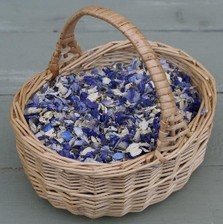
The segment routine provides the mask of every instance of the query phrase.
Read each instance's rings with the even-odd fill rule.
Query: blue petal
[[[135,103],[140,99],[140,95],[135,89],[131,88],[127,91],[126,96],[127,100],[131,103]]]
[[[87,109],[86,105],[84,104],[86,103],[81,102],[76,104],[75,105],[75,109],[79,112],[85,112]]]
[[[33,102],[36,107],[39,107],[39,102],[40,104],[39,100],[39,96],[38,95],[34,95],[33,98]]]
[[[50,124],[48,124],[44,126],[40,129],[45,132],[46,132],[52,129],[54,127]]]
[[[115,89],[119,86],[119,82],[114,80],[112,80],[109,85],[111,89]]]
[[[101,133],[100,132],[99,136],[101,143],[102,146],[104,146],[108,144],[106,137]]]
[[[120,90],[123,94],[125,91],[125,87],[124,86],[120,88]]]
[[[97,160],[101,161],[105,163],[112,161],[112,157],[108,151],[103,151],[102,150],[101,155],[99,155]]]
[[[121,97],[118,99],[120,104],[122,105],[126,103],[127,99],[125,97]]]
[[[88,94],[85,92],[81,92],[80,96],[80,100],[83,101],[87,98]]]
[[[94,158],[95,156],[95,152],[92,151],[92,152],[85,153],[87,154],[83,156],[84,159],[89,158]]]
[[[98,75],[99,75],[98,69],[94,68],[91,70],[91,74]]]
[[[136,82],[137,80],[137,78],[135,74],[131,74],[131,76],[130,74],[128,78],[129,82]]]
[[[110,140],[109,144],[112,148],[113,147],[116,145],[120,138],[118,136],[114,136],[110,138]]]
[[[73,92],[77,92],[80,88],[80,87],[77,83],[73,83],[70,87],[70,88]]]
[[[145,90],[145,83],[144,82],[140,82],[139,85],[139,90],[141,94],[143,94]]]
[[[118,160],[122,160],[124,158],[124,154],[122,152],[118,152],[114,154],[113,153],[113,157],[112,155],[113,159]]]
[[[133,59],[131,63],[128,67],[128,72],[130,72],[136,69],[137,68],[138,60],[137,59]]]
[[[91,114],[94,118],[98,118],[99,114],[99,112],[97,108],[93,109],[92,109],[90,113],[91,113]]]
[[[84,144],[85,142],[85,140],[81,139],[80,140],[76,140],[74,143],[75,146],[80,146]]]
[[[110,68],[103,68],[103,70],[107,77],[111,79],[115,79],[116,77],[116,72],[111,70]]]
[[[84,102],[88,108],[94,109],[98,108],[98,104],[95,102],[90,101],[92,100],[86,99]]]
[[[108,121],[110,117],[106,114],[101,114],[100,117],[100,121],[102,122],[106,122],[104,123],[108,122]]]
[[[87,85],[92,86],[96,86],[97,84],[97,79],[96,81],[95,77],[89,76],[84,76],[84,81]]]
[[[76,82],[77,80],[77,76],[74,74],[70,74],[72,75],[68,76],[69,82],[72,83]]]
[[[79,103],[80,102],[80,98],[78,96],[74,95],[71,95],[68,97],[68,101],[69,99],[71,103],[74,104],[75,103]]]
[[[84,128],[86,127],[82,128],[83,132],[88,136],[92,136],[97,137],[98,135],[98,133],[96,131],[89,128]]]
[[[70,141],[73,137],[72,133],[69,131],[65,131],[61,133],[61,137],[66,141]]]
[[[70,146],[68,142],[65,142],[61,145],[63,146],[63,150],[68,151],[70,151]]]
[[[38,136],[38,139],[41,141],[46,139],[48,137],[44,135],[40,136]]]
[[[39,115],[37,114],[31,114],[27,115],[24,115],[26,119],[39,119]]]

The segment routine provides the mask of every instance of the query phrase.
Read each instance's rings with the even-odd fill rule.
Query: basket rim
[[[45,150],[45,153],[39,152],[39,156],[43,159],[43,154],[47,159],[52,154],[55,159],[60,160],[61,163],[56,162],[54,166],[61,166],[65,163],[71,167],[77,165],[81,167],[90,165],[94,168],[101,167],[101,166],[106,167],[114,167],[112,166],[124,167],[131,166],[137,164],[141,164],[140,169],[142,169],[145,165],[156,166],[162,162],[156,158],[152,161],[147,161],[149,156],[154,154],[155,150],[147,153],[136,158],[130,160],[122,161],[117,161],[113,163],[84,162],[79,161],[71,158],[63,157],[53,150],[43,145],[43,143],[34,135],[26,122],[25,124],[27,133],[26,138],[31,139],[28,137],[32,136],[32,141],[35,141],[41,144],[41,148]],[[151,45],[155,48],[155,52],[159,47],[165,48],[169,48],[173,49],[179,53],[179,55],[183,55],[187,57],[189,62],[197,66],[205,72],[206,72],[210,80],[213,84],[215,88],[213,92],[215,101],[212,102],[212,112],[211,110],[206,113],[212,116],[206,117],[207,123],[213,120],[214,113],[216,105],[216,97],[217,97],[215,84],[213,76],[204,68],[202,64],[193,59],[190,55],[181,50],[175,48],[169,45],[164,44],[160,42],[149,41]],[[14,112],[14,105],[18,104],[17,99],[25,86],[32,82],[36,78],[45,74],[46,70],[45,71],[38,73],[27,81],[23,85],[16,94],[13,99],[13,103],[11,107],[11,111],[10,120],[14,130],[16,126]],[[103,44],[91,49],[84,51],[82,55],[83,57],[88,54],[104,46],[109,43],[117,44],[122,43],[126,44],[126,46],[132,46],[128,40],[122,40],[118,41],[114,41]],[[174,153],[170,154],[165,158],[170,161],[171,159],[181,153],[184,147],[179,150],[174,150]],[[194,130],[186,141],[189,142],[197,135],[196,130]],[[61,76],[63,73],[70,64],[61,69]],[[188,124],[192,125],[198,115],[198,113],[193,120]],[[50,158],[51,162],[54,163],[54,159]],[[20,131],[20,137],[24,138]],[[19,132],[16,133],[19,134]],[[49,80],[44,80],[47,81]]]

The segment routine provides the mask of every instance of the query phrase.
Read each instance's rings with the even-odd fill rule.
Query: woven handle
[[[66,48],[70,50],[62,57],[65,57],[70,53],[77,55],[81,55],[81,51],[74,37],[74,30],[77,23],[82,16],[87,15],[101,19],[107,22],[112,25],[124,34],[131,42],[134,46],[144,62],[145,66],[148,70],[154,83],[156,90],[158,94],[161,107],[162,111],[162,119],[166,120],[170,116],[177,113],[177,110],[174,98],[169,84],[165,74],[156,55],[154,51],[147,40],[141,32],[129,21],[125,18],[114,12],[108,9],[103,8],[96,6],[90,6],[80,9],[76,14],[69,18],[62,31],[58,42],[55,50],[53,54],[48,68],[53,74],[55,77],[59,72],[59,61],[61,57],[61,50]]]

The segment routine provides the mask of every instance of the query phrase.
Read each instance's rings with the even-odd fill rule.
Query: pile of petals
[[[107,163],[135,158],[148,152],[155,150],[158,136],[161,110],[155,89],[150,77],[141,60],[134,58],[130,64],[115,64],[110,67],[95,68],[89,71],[72,74],[65,76],[59,76],[53,81],[47,83],[37,92],[30,99],[26,105],[24,115],[32,131],[39,140],[46,146],[54,150],[62,156],[82,161]],[[201,100],[196,90],[191,83],[190,77],[183,72],[177,67],[163,59],[160,61],[170,83],[177,105],[185,120],[189,123],[195,116],[200,106]]]

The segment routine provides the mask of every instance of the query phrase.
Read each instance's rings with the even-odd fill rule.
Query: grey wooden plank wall
[[[223,0],[189,0],[185,1],[175,0],[120,0],[91,0],[62,0],[47,1],[43,0],[0,0],[0,115],[0,138],[1,142],[0,165],[0,223],[8,224],[15,223],[21,224],[30,223],[115,223],[133,223],[137,222],[159,224],[163,223],[180,224],[221,224],[223,219],[223,159],[222,148],[223,127],[222,122],[223,100],[222,96],[223,92],[222,59],[223,41]],[[14,136],[9,123],[9,110],[13,96],[25,80],[29,79],[36,73],[45,69],[54,47],[60,31],[67,18],[76,10],[90,4],[98,4],[112,9],[127,17],[143,31],[146,37],[151,40],[163,42],[184,50],[206,66],[216,79],[218,94],[218,104],[212,137],[209,143],[205,162],[193,175],[191,179],[184,189],[174,194],[162,203],[152,206],[141,213],[127,215],[121,218],[112,218],[106,217],[96,220],[75,216],[65,211],[53,208],[45,201],[37,197],[24,174],[16,152]],[[108,25],[95,19],[84,17],[80,22],[77,28],[77,38],[84,50],[112,40],[124,39],[122,35]]]

